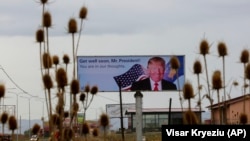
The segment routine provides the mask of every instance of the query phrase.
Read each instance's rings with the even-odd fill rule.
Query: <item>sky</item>
[[[210,45],[209,54],[206,56],[207,60],[209,79],[211,82],[211,76],[214,70],[222,70],[222,59],[218,56],[217,49],[218,42],[225,42],[228,50],[228,54],[225,58],[225,72],[226,92],[232,97],[242,96],[243,76],[244,69],[240,59],[242,50],[249,49],[250,41],[250,20],[249,16],[250,10],[250,2],[246,0],[207,0],[203,1],[197,0],[190,0],[186,1],[180,0],[129,0],[125,1],[111,0],[50,0],[45,9],[52,14],[52,26],[49,30],[49,36],[50,50],[51,54],[58,55],[61,59],[64,54],[72,55],[72,39],[71,35],[67,33],[67,26],[70,18],[74,18],[78,19],[78,12],[82,6],[86,6],[88,10],[87,18],[84,22],[83,31],[82,31],[77,54],[81,56],[88,55],[94,56],[105,55],[105,56],[114,55],[185,55],[185,80],[190,80],[197,95],[197,77],[193,72],[193,63],[197,58],[204,64],[204,58],[199,53],[199,45],[202,39],[206,39]],[[47,117],[46,109],[44,99],[43,84],[41,78],[39,54],[39,45],[35,39],[35,34],[37,30],[41,25],[41,17],[42,7],[38,0],[9,0],[1,3],[0,8],[0,82],[6,86],[6,93],[5,98],[0,102],[6,105],[16,105],[19,116],[24,119],[41,119],[42,116]],[[143,108],[157,108],[168,107],[170,98],[172,99],[173,107],[180,107],[180,103],[178,99],[179,92],[145,92],[143,95]],[[99,92],[95,97],[90,107],[87,112],[87,119],[97,119],[101,113],[106,111],[106,104],[119,104],[119,92]],[[128,92],[122,94],[123,103],[135,103],[134,92]],[[204,66],[203,71],[201,75],[201,85],[207,86]],[[207,99],[202,99],[202,109],[206,110],[209,103]],[[235,79],[239,84],[237,88],[232,87],[232,83]],[[196,106],[197,96],[192,101],[192,107]],[[201,92],[202,96],[208,92],[205,87]],[[216,93],[213,91],[214,101],[217,102]],[[53,103],[56,104],[55,94],[53,98]],[[68,70],[72,70],[72,61]],[[183,106],[187,106],[187,101],[185,101]]]

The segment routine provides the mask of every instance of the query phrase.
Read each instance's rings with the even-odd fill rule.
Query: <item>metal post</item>
[[[124,132],[123,119],[123,113],[122,100],[121,90],[121,86],[119,83],[119,92],[120,96],[119,94],[120,100],[120,112],[121,120],[120,118],[121,124],[121,129],[122,137],[122,141],[124,141]]]
[[[171,107],[172,99],[170,97],[169,102],[169,112],[168,121],[168,125],[172,124],[171,123]]]

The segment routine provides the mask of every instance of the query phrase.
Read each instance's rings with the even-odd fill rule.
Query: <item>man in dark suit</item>
[[[142,90],[154,91],[167,90],[177,90],[177,88],[175,84],[169,81],[163,79],[165,70],[165,61],[163,58],[159,57],[155,56],[157,57],[153,57],[148,60],[147,72],[149,76],[150,77],[143,80],[138,81],[133,83],[131,87],[131,91]]]

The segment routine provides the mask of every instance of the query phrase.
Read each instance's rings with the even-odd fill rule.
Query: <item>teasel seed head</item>
[[[239,85],[237,81],[233,81],[233,85],[236,86],[238,86]]]
[[[64,68],[59,68],[56,73],[56,80],[58,87],[64,89],[64,87],[67,85],[68,81],[67,83],[68,79],[67,81],[67,76],[66,72]]]
[[[59,57],[56,55],[55,54],[52,58],[53,64],[57,66],[59,63]]]
[[[41,126],[39,124],[35,123],[33,126],[32,131],[33,134],[37,135],[39,133]]]
[[[69,64],[70,60],[69,56],[66,54],[64,54],[63,59],[63,61],[66,65]]]
[[[187,83],[186,81],[183,87],[183,95],[184,99],[190,99],[194,97],[194,93],[193,88],[191,82],[187,81]]]
[[[43,79],[44,87],[49,90],[49,89],[53,88],[53,83],[51,78],[49,74],[45,74],[43,77]]]
[[[59,115],[57,114],[52,114],[50,119],[54,126],[55,125],[59,125],[59,120],[60,122],[59,118]]]
[[[86,19],[88,11],[87,7],[83,6],[80,10],[79,14],[79,18],[82,19]]]
[[[77,103],[73,103],[73,112],[76,112],[77,113],[79,109],[79,104]]]
[[[201,105],[201,101],[199,101],[201,100],[197,101],[197,105],[200,106]]]
[[[1,115],[1,123],[4,124],[7,122],[9,116],[7,112],[3,112]]]
[[[64,118],[65,118],[69,117],[69,111],[64,111]]]
[[[246,49],[245,49],[241,52],[241,56],[240,59],[241,63],[247,63],[249,60],[249,51]]]
[[[179,60],[176,56],[172,56],[174,57],[171,57],[170,61],[171,67],[172,68],[176,70],[180,68],[180,64]]]
[[[72,139],[74,137],[74,133],[73,129],[70,128],[69,133],[68,131],[68,135],[69,139]]]
[[[96,128],[94,128],[92,133],[94,137],[97,137],[99,133],[98,128],[94,127]]]
[[[247,63],[245,70],[245,75],[248,80],[250,80],[250,63]]]
[[[86,85],[84,89],[85,92],[88,93],[90,92],[90,86],[88,85]]]
[[[70,86],[71,90],[71,93],[74,95],[78,94],[80,90],[79,81],[77,79],[73,79]]]
[[[202,71],[202,67],[201,63],[197,58],[194,63],[193,68],[194,74],[198,74],[197,75],[201,73]]]
[[[4,97],[5,95],[5,85],[4,84],[0,84],[0,99]]]
[[[241,124],[245,124],[249,121],[248,120],[247,114],[243,113],[241,114],[240,115],[240,122]]]
[[[204,56],[208,54],[209,52],[209,45],[206,39],[203,39],[200,44],[200,54]]]
[[[72,33],[73,34],[77,32],[77,23],[75,19],[73,18],[72,17],[69,21],[68,26],[68,33]]]
[[[225,43],[223,42],[219,42],[218,45],[218,52],[220,57],[223,57],[227,55],[227,47]]]
[[[103,113],[100,115],[100,121],[99,121],[101,126],[105,128],[109,125],[109,118],[107,114]]]
[[[46,4],[48,1],[49,0],[40,0],[41,4]]]
[[[212,78],[212,84],[213,86],[212,85],[213,89],[218,90],[222,88],[222,87],[221,72],[219,70],[215,70],[217,71],[214,71]]]
[[[184,111],[184,115],[183,120],[184,124],[189,125],[195,125],[199,124],[199,121],[197,116],[193,111],[189,110],[185,112]]]
[[[8,121],[9,127],[10,130],[13,131],[17,129],[17,121],[15,117],[16,116],[11,115],[13,116],[10,116]]]
[[[50,12],[46,11],[45,13],[44,11],[43,18],[43,26],[47,28],[51,27],[52,23],[52,20]]]
[[[86,122],[84,122],[82,126],[82,134],[86,135],[85,136],[90,133],[90,129],[88,123]]]
[[[71,140],[73,138],[74,134],[74,133],[73,129],[69,128],[64,128],[63,133],[64,139],[67,140]]]
[[[44,68],[46,68],[47,69],[52,67],[52,59],[50,55],[51,54],[45,53],[43,55],[43,64]]]
[[[81,102],[84,102],[86,96],[85,93],[81,93],[79,98]]]
[[[91,94],[93,95],[97,94],[98,90],[98,87],[97,86],[93,86],[90,91]]]
[[[36,33],[36,41],[39,43],[44,42],[44,31],[42,29],[38,29]]]

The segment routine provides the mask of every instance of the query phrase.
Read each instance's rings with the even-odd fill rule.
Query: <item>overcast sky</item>
[[[186,63],[185,79],[191,81],[195,90],[197,89],[196,75],[193,74],[193,62],[199,58],[203,64],[203,57],[199,55],[199,44],[202,39],[207,39],[211,45],[210,52],[207,58],[210,81],[212,72],[218,69],[222,70],[222,62],[217,53],[217,43],[223,40],[226,44],[228,49],[228,56],[226,56],[226,80],[228,94],[233,80],[237,80],[241,86],[232,89],[231,96],[234,97],[242,95],[243,70],[243,66],[239,61],[242,49],[249,49],[250,39],[250,2],[246,0],[208,0],[204,1],[198,0],[127,0],[125,1],[113,0],[49,0],[49,4],[45,8],[52,14],[52,22],[53,26],[49,29],[51,53],[57,55],[62,58],[63,54],[72,54],[72,41],[71,36],[67,32],[67,25],[70,18],[78,18],[78,13],[81,7],[85,5],[88,9],[87,21],[85,19],[79,48],[78,55],[173,55],[185,55]],[[43,86],[40,73],[39,54],[39,46],[35,41],[35,33],[41,24],[41,17],[42,7],[38,0],[9,0],[1,3],[0,8],[0,82],[5,84],[7,89],[6,97],[3,104],[10,105],[16,105],[16,95],[10,93],[15,93],[30,98],[24,91],[33,96],[44,97]],[[106,110],[105,104],[119,104],[119,93],[98,93],[91,106],[87,114],[87,118],[97,118],[101,112]],[[178,93],[144,93],[143,106],[155,108],[162,107],[168,107],[169,98],[173,98],[173,107],[179,107]],[[31,118],[40,119],[43,114],[46,118],[46,108],[42,109],[42,101],[31,97]],[[18,97],[19,113],[23,118],[28,118],[29,113],[28,109],[29,107],[27,98]],[[135,103],[134,93],[125,93],[123,96],[124,103]],[[201,79],[201,84],[206,86],[205,69]],[[208,100],[206,98],[202,101],[204,109],[209,105]],[[202,94],[207,93],[203,89]],[[192,106],[195,106],[195,99]]]

